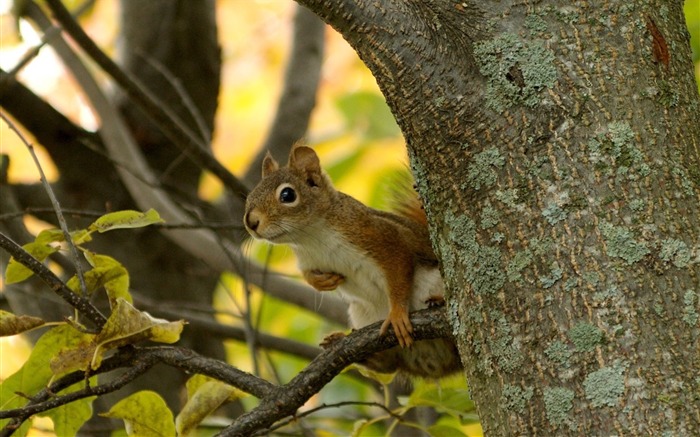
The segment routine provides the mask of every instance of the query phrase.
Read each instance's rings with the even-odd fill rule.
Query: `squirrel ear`
[[[269,151],[268,151],[263,161],[262,168],[262,177],[264,178],[271,173],[277,170],[279,166],[272,156]]]
[[[295,146],[290,154],[289,163],[290,167],[297,169],[305,173],[321,173],[320,161],[315,151],[307,146]]]
[[[322,185],[325,179],[320,164],[319,158],[314,150],[306,146],[295,146],[290,153],[289,162],[289,167],[297,170],[304,174],[308,183],[313,186],[318,186]]]

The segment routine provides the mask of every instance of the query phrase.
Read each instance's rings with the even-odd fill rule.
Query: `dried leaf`
[[[43,319],[26,315],[18,316],[6,311],[0,310],[0,336],[12,336],[35,328],[44,325],[45,321]]]

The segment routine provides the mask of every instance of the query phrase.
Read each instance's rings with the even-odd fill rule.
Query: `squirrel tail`
[[[427,228],[428,224],[427,217],[421,200],[415,189],[415,184],[411,173],[406,168],[406,171],[401,171],[394,177],[390,187],[390,209],[395,213],[411,220]]]

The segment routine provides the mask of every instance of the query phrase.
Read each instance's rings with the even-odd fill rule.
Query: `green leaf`
[[[445,425],[434,425],[428,428],[428,432],[431,437],[468,437],[462,430],[456,427]]]
[[[352,129],[363,132],[367,140],[372,140],[393,137],[400,135],[400,130],[390,110],[381,94],[364,91],[352,93],[343,96],[337,100],[337,106],[344,117],[348,126]]]
[[[35,328],[43,325],[46,323],[43,319],[26,315],[18,316],[4,310],[0,310],[0,336],[12,336]]]
[[[175,423],[178,436],[187,436],[210,414],[226,401],[235,399],[241,397],[242,392],[222,382],[200,375],[195,375],[187,381],[188,400],[176,419]]]
[[[53,228],[51,229],[42,230],[35,239],[36,243],[46,244],[66,241],[62,230]],[[69,233],[74,244],[79,245],[91,241],[92,238],[87,229],[81,229]]]
[[[467,418],[469,412],[473,412],[475,408],[473,403],[466,388],[461,388],[439,387],[435,385],[427,384],[419,384],[413,392],[408,398],[407,405],[412,407],[423,406],[427,406],[432,407],[439,412],[446,413],[462,420]]]
[[[9,262],[6,270],[5,279],[6,284],[18,283],[32,276],[35,273],[22,264],[17,261],[12,257]],[[41,262],[42,262],[51,254],[57,251],[59,248],[35,241],[22,246],[22,248],[34,258]]]
[[[100,415],[107,417],[121,419],[124,421],[128,436],[149,437],[175,436],[176,432],[172,413],[168,408],[165,402],[157,393],[150,391],[141,391],[131,395],[115,404],[108,412]]]
[[[69,349],[81,341],[83,334],[68,325],[61,325],[47,331],[41,336],[33,348],[29,358],[19,370],[0,384],[0,410],[5,410],[22,407],[28,401],[16,393],[21,393],[27,396],[32,396],[45,387],[54,375],[49,365],[50,360],[64,349]],[[27,420],[17,435],[24,435],[32,422]],[[4,427],[9,419],[0,420],[0,428]]]
[[[150,209],[144,213],[138,211],[130,210],[119,211],[103,215],[90,225],[88,231],[97,231],[101,233],[116,229],[130,229],[143,227],[154,224],[164,222],[159,215],[154,209]]]
[[[117,298],[121,298],[130,303],[134,302],[129,292],[130,277],[125,267],[115,259],[109,256],[96,254],[89,251],[85,251],[85,257],[93,268],[86,276],[86,282],[91,271],[96,282],[94,283],[95,289],[104,286],[109,298],[111,306],[114,307]]]

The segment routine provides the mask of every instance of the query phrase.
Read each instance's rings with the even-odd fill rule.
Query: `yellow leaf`
[[[233,397],[234,399],[239,397],[242,392],[222,382],[212,379],[204,381],[202,377],[196,381],[197,389],[192,393],[190,393],[190,381],[188,381],[188,400],[176,419],[175,424],[178,436],[187,436],[210,414],[225,402]],[[192,380],[202,375],[195,375]]]
[[[154,209],[150,209],[144,213],[138,211],[130,210],[119,211],[103,215],[90,225],[88,229],[91,232],[96,230],[101,233],[116,229],[127,229],[144,227],[153,224],[164,222],[159,215]]]
[[[129,436],[146,437],[154,437],[175,436],[176,434],[172,412],[168,408],[165,402],[157,393],[150,391],[141,391],[131,395],[115,404],[107,413],[100,414],[101,416],[122,419],[125,424],[126,431]]]
[[[5,279],[5,284],[10,284],[20,282],[30,277],[35,273],[17,261],[12,257],[9,262],[6,270]],[[43,261],[51,254],[57,251],[59,249],[44,243],[32,242],[22,246],[22,248],[38,261]]]
[[[154,318],[147,313],[138,310],[125,300],[121,298],[117,298],[111,315],[100,333],[96,336],[95,341],[97,346],[91,367],[96,368],[99,364],[105,351],[128,344],[146,340],[163,343],[173,343],[178,341],[185,322],[181,321],[172,322],[162,319]]]
[[[35,328],[44,325],[45,321],[40,318],[25,315],[17,316],[7,311],[0,310],[0,336],[12,336]]]
[[[54,375],[62,375],[77,370],[87,370],[95,354],[97,346],[94,340],[95,334],[82,334],[80,341],[68,348],[60,350],[50,361],[50,367]]]

